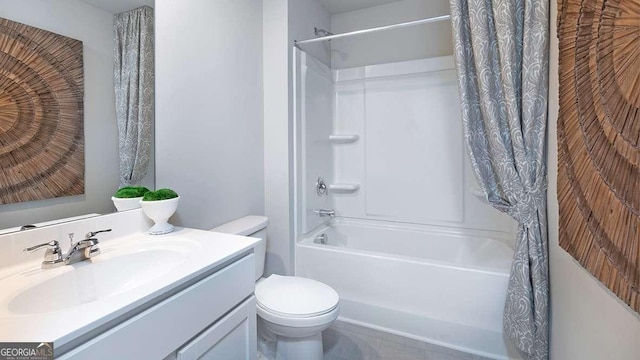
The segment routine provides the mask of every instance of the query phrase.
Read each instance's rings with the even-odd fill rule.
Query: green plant
[[[135,198],[144,196],[144,195],[150,191],[148,188],[140,186],[139,187],[133,186],[125,186],[127,187],[120,188],[114,195],[115,198]]]
[[[155,191],[151,191],[144,194],[143,201],[157,201],[170,199],[178,197],[178,195],[174,190],[168,189],[164,188],[166,189],[160,189]]]

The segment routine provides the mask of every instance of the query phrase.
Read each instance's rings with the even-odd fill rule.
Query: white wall
[[[115,117],[113,74],[113,35],[112,14],[75,0],[58,0],[54,1],[42,0],[0,0],[0,17],[15,21],[83,41],[85,95],[84,102],[85,147],[85,195],[67,197],[14,204],[0,205],[0,228],[61,218],[87,213],[109,213],[115,210],[110,198],[117,189],[119,171],[117,129]]]
[[[158,188],[167,187],[175,189],[181,195],[181,202],[172,220],[175,224],[202,229],[208,229],[239,217],[251,214],[264,214],[263,113],[262,0],[190,0],[185,1],[156,1],[156,182]]]
[[[548,175],[549,180],[548,199],[551,287],[551,359],[566,359],[595,360],[607,359],[626,360],[640,360],[640,315],[623,303],[618,298],[582,267],[566,252],[559,245],[559,219],[557,194],[557,145],[558,87],[558,43],[555,22],[557,15],[557,3],[552,1],[551,21],[549,118]]]
[[[330,15],[314,0],[265,0],[263,4],[264,8],[264,98],[265,104],[264,121],[265,131],[264,135],[265,201],[265,213],[270,219],[266,265],[265,273],[294,274],[294,233],[293,224],[294,212],[292,190],[295,176],[292,171],[294,159],[291,147],[294,129],[293,123],[294,115],[293,79],[292,72],[293,40],[305,39],[314,37],[314,26],[322,27],[326,29],[330,28]],[[325,63],[329,63],[328,46],[322,45],[310,50]]]
[[[289,5],[289,0],[265,0],[263,4],[264,78],[264,133],[265,215],[269,217],[267,252],[265,267],[265,276],[273,273],[290,274],[293,258],[290,243],[292,217],[290,211],[292,198],[289,193],[290,185],[290,147],[289,96],[290,92],[289,85],[290,73],[288,9]]]
[[[391,62],[411,60],[452,54],[452,38],[451,25],[449,21],[440,22],[369,34],[332,40],[331,51],[331,64],[333,69],[353,67]],[[449,2],[445,0],[406,0],[334,15],[331,18],[331,31],[336,34],[380,26],[394,24],[449,14]]]

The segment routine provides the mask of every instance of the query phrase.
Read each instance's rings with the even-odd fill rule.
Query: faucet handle
[[[40,244],[30,247],[23,249],[24,252],[32,252],[46,247],[49,249],[47,250],[52,250],[53,252],[60,251],[60,249],[59,244],[57,240],[53,240],[51,241],[46,243]]]
[[[30,252],[38,250],[42,248],[47,248],[42,265],[43,268],[50,268],[58,266],[63,264],[64,260],[62,256],[62,251],[57,240],[52,240],[52,241],[26,248],[22,251],[26,252]]]
[[[106,230],[101,230],[90,232],[85,235],[85,239],[89,239],[95,237],[98,233],[109,232],[113,230],[111,229],[104,229]]]

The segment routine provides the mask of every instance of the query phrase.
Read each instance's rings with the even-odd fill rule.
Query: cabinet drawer
[[[162,359],[192,338],[253,293],[254,289],[254,271],[255,261],[252,253],[235,262],[180,292],[127,320],[57,358],[63,360],[85,360],[117,359],[121,360]]]
[[[255,360],[257,356],[256,306],[255,297],[252,296],[223,318],[207,329],[200,335],[196,338],[177,351],[177,360],[208,360],[223,359],[246,360]]]

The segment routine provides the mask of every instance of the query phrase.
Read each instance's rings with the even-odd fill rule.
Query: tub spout
[[[319,210],[314,210],[314,213],[318,214],[321,217],[334,217],[335,215],[335,210],[331,209],[317,209]]]
[[[325,245],[327,244],[327,235],[324,233],[322,233],[314,238],[314,243]]]

